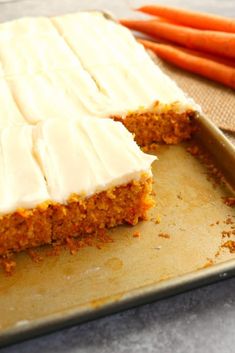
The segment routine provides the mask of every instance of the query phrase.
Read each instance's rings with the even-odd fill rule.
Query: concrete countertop
[[[203,352],[217,353],[221,352],[226,353],[235,352],[235,279],[230,279],[222,282],[150,304],[107,317],[85,324],[68,329],[2,349],[1,353],[50,353],[55,352],[59,353],[122,352],[141,352],[188,353]],[[54,15],[84,9],[109,9],[118,17],[131,15],[131,9],[147,1],[115,0],[79,0],[21,0],[9,2],[0,0],[0,22],[23,16],[32,15]],[[202,10],[235,17],[235,0],[206,0],[202,1],[170,0],[160,0],[159,3],[185,7],[197,10]],[[146,2],[154,4],[153,0]]]

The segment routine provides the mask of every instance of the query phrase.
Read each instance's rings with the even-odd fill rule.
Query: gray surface
[[[46,353],[57,352],[76,353],[80,352],[93,353],[104,352],[137,353],[142,352],[151,353],[155,352],[174,353],[199,353],[211,352],[226,353],[234,352],[235,342],[235,278],[174,297],[98,320],[26,342],[2,350],[1,353]]]
[[[235,278],[226,281],[151,304],[65,330],[10,347],[2,349],[0,353],[24,353],[55,352],[59,353],[92,352],[129,352],[157,352],[192,353],[196,352],[225,353],[235,352]],[[84,9],[110,9],[118,16],[130,16],[130,9],[145,2],[144,1],[104,0],[76,0],[27,0],[8,3],[0,3],[0,21],[6,20],[28,15],[48,15],[57,14]],[[163,0],[158,3],[175,5],[200,10],[205,10],[216,13],[235,17],[235,0],[211,0],[197,1]],[[147,2],[154,3],[153,0]]]

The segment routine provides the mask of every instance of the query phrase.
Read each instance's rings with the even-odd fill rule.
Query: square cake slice
[[[195,129],[195,121],[197,116],[201,111],[200,107],[178,87],[176,83],[157,66],[141,44],[137,42],[129,30],[101,12],[82,12],[52,18],[52,22],[66,42],[76,55],[84,69],[90,74],[102,93],[112,99],[104,108],[106,115],[122,122],[129,130],[135,134],[135,138],[139,145],[148,145],[154,142],[161,142],[174,144],[191,137]]]
[[[49,119],[34,126],[25,125],[8,127],[3,129],[0,134],[0,187],[1,193],[0,216],[0,256],[6,256],[10,253],[41,245],[64,240],[70,237],[77,237],[92,233],[99,229],[109,228],[126,222],[133,225],[142,219],[146,218],[147,211],[152,205],[151,193],[152,183],[151,164],[156,158],[141,151],[135,142],[132,136],[121,123],[106,119],[79,118],[79,120],[67,119]]]

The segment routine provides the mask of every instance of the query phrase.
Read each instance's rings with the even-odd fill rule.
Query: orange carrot
[[[181,46],[177,46],[172,43],[172,42],[160,39],[159,39],[152,41],[147,38],[136,37],[136,39],[140,42],[142,41],[140,40],[146,41],[151,43],[162,44],[168,45],[174,48],[177,48],[182,50],[183,52],[191,54],[195,56],[196,56],[208,59],[212,61],[215,61],[222,64],[233,67],[235,68],[235,61],[230,59],[219,56],[217,56],[203,52],[190,49]]]
[[[140,20],[135,20],[121,19],[120,23],[131,29],[142,32],[147,34],[165,39],[187,47],[193,49],[223,56],[231,58],[235,58],[235,33],[230,33],[211,31],[194,29],[169,23],[161,22],[157,20],[148,20],[144,21]]]
[[[218,61],[213,60],[207,56],[205,56],[201,53],[193,51],[188,50],[181,47],[174,46],[165,44],[159,44],[159,43],[141,39],[137,40],[147,48],[155,52],[158,56],[167,61],[181,68],[186,70],[216,81],[234,89],[235,89],[235,68]]]
[[[173,7],[169,7],[158,5],[148,5],[138,8],[137,10],[142,12],[156,16],[160,16],[178,23],[191,27],[202,29],[235,33],[235,19],[223,17],[218,15],[192,11],[184,9],[181,9]]]

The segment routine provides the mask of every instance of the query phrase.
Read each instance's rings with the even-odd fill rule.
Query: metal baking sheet
[[[17,266],[15,274],[9,277],[0,272],[0,345],[5,345],[70,325],[86,321],[110,313],[171,295],[198,286],[229,277],[235,273],[235,254],[221,246],[227,240],[222,231],[230,231],[232,226],[230,219],[235,222],[235,211],[224,203],[222,197],[234,195],[232,189],[235,183],[235,155],[234,148],[211,122],[202,116],[198,121],[200,128],[197,138],[217,157],[217,162],[230,183],[225,185],[215,185],[207,176],[206,167],[186,151],[187,143],[174,146],[158,146],[157,153],[159,160],[153,164],[154,183],[157,205],[150,211],[150,220],[133,227],[121,226],[108,232],[114,241],[103,245],[100,249],[93,247],[82,248],[76,255],[71,255],[65,250],[58,256],[45,257],[40,263],[35,263],[24,253],[17,255]],[[132,237],[135,231],[140,231],[140,237]],[[159,224],[155,221],[161,219]]]
[[[227,184],[218,185],[209,180],[206,167],[187,152],[187,143],[174,146],[159,146],[156,152],[159,159],[153,164],[154,188],[156,195],[156,207],[150,211],[149,221],[142,222],[135,227],[123,226],[108,231],[114,242],[103,245],[100,249],[93,247],[85,247],[73,256],[66,249],[58,256],[45,257],[43,261],[35,263],[24,253],[17,255],[17,268],[13,276],[8,277],[0,271],[0,347],[59,329],[64,327],[94,319],[104,315],[162,298],[209,283],[227,278],[235,274],[235,254],[222,246],[229,240],[235,240],[235,235],[225,238],[223,232],[231,231],[233,226],[228,220],[235,221],[235,211],[223,203],[223,197],[234,196],[235,182],[235,148],[215,126],[204,115],[198,118],[199,131],[195,139],[209,151],[215,162],[226,178]],[[114,20],[112,13],[103,12],[109,19]],[[140,232],[140,237],[133,237],[135,232]]]

